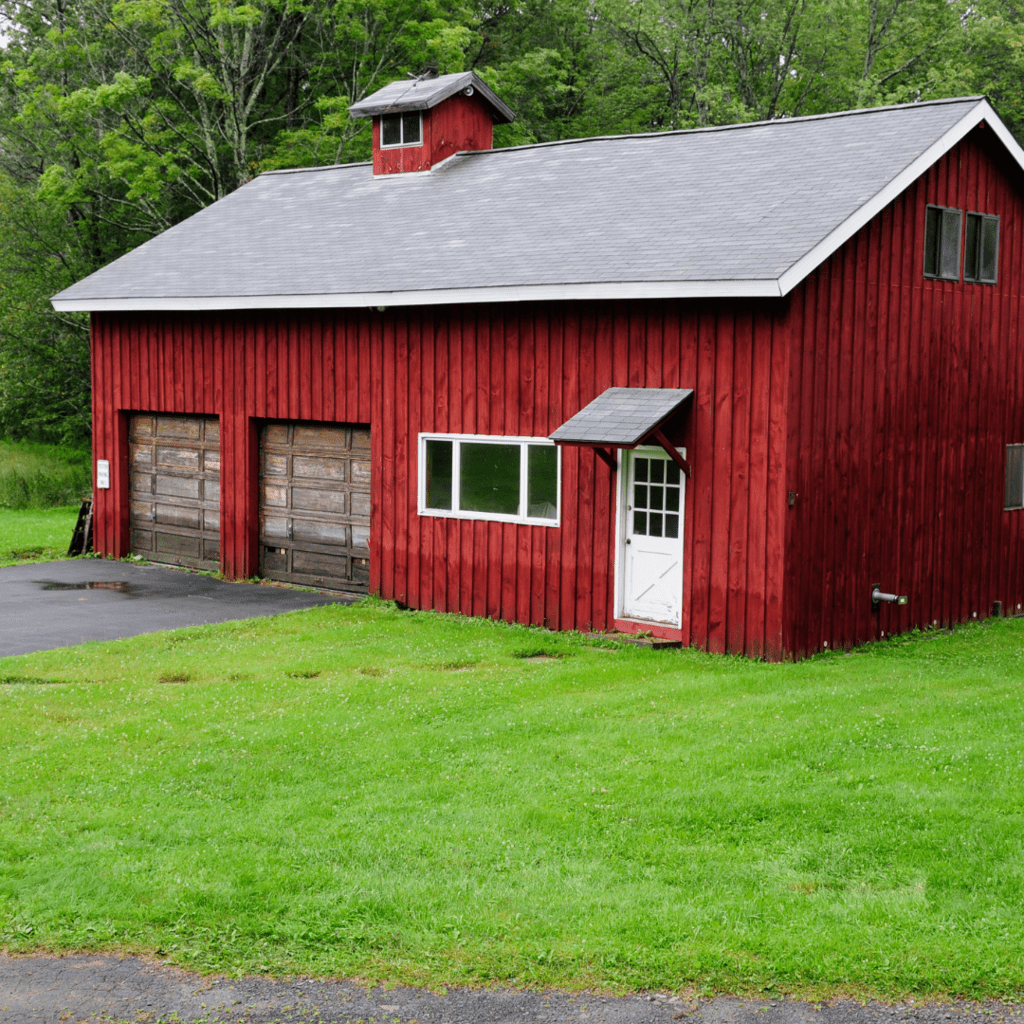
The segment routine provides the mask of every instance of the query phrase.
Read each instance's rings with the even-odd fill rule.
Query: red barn
[[[395,83],[351,109],[374,120],[373,163],[267,173],[54,298],[57,309],[91,311],[95,458],[109,470],[109,486],[96,490],[95,546],[109,556],[140,553],[153,560],[382,595],[409,605],[566,629],[646,630],[704,648],[778,660],[907,630],[1020,610],[1024,599],[1024,349],[1021,340],[1024,155],[984,98],[957,99],[747,125],[491,150],[491,126],[513,114],[470,73]]]

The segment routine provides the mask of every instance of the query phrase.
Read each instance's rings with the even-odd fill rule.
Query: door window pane
[[[634,477],[637,482],[646,482],[648,479],[648,459],[644,458],[637,458],[635,462]]]
[[[649,516],[649,536],[662,537],[662,523],[663,517],[661,513],[655,513],[651,512]]]
[[[527,515],[532,518],[557,519],[557,448],[552,445],[527,445],[527,452],[527,493]]]
[[[452,457],[453,445],[451,441],[439,440],[427,440],[425,445],[426,453],[426,487],[425,504],[427,508],[450,510],[452,506]]]
[[[647,535],[647,513],[642,511],[634,511],[633,532],[636,535]]]
[[[460,509],[467,511],[496,513],[506,515],[517,515],[519,511],[520,471],[521,446],[517,444],[499,444],[462,442],[461,448]]]
[[[665,536],[668,538],[678,538],[679,520],[679,515],[667,514],[665,517]]]
[[[666,508],[668,511],[675,512],[679,511],[680,489],[671,487],[666,489]]]
[[[640,484],[634,484],[634,505],[639,508],[646,508],[648,505],[648,489],[646,485]]]
[[[665,462],[660,459],[655,460],[650,460],[650,478],[653,483],[662,483],[664,479]]]

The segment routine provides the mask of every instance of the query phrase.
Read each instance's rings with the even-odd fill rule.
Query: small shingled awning
[[[661,427],[693,393],[693,389],[637,388],[613,387],[606,390],[549,436],[556,444],[592,446],[599,451],[604,447],[633,449],[649,437],[662,445],[674,460],[683,466],[684,460],[664,436]]]

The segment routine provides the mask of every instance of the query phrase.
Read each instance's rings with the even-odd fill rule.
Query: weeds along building
[[[410,605],[567,629],[646,630],[705,648],[773,659],[798,657],[916,627],[965,621],[1024,604],[1024,346],[1021,342],[1022,152],[984,98],[966,98],[712,129],[491,149],[492,127],[513,113],[470,73],[392,84],[351,109],[373,120],[373,163],[268,173],[53,298],[57,309],[92,312],[95,459],[109,464],[109,486],[96,491],[95,535],[98,551],[380,595]],[[871,600],[876,586],[907,604]]]

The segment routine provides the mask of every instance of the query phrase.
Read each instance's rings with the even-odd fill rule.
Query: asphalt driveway
[[[97,559],[80,559],[0,568],[0,657],[79,644],[87,641],[116,639],[161,630],[269,615],[334,603],[352,603],[354,596],[308,592],[258,584],[234,583],[180,570]]]
[[[744,999],[727,996],[693,999],[662,992],[621,996],[590,992],[526,991],[511,989],[450,989],[443,993],[405,987],[389,988],[341,980],[202,977],[170,966],[136,958],[107,955],[30,956],[12,957],[0,954],[0,1023],[5,1024],[75,1024],[87,1021],[129,1021],[145,1024],[171,1020],[209,1024],[283,1024],[306,1021],[316,1024],[621,1024],[672,1024],[675,1020],[697,1024],[1005,1024],[1022,1024],[1021,1006],[1002,1004],[879,1003],[832,1000],[810,1003],[782,998]]]

